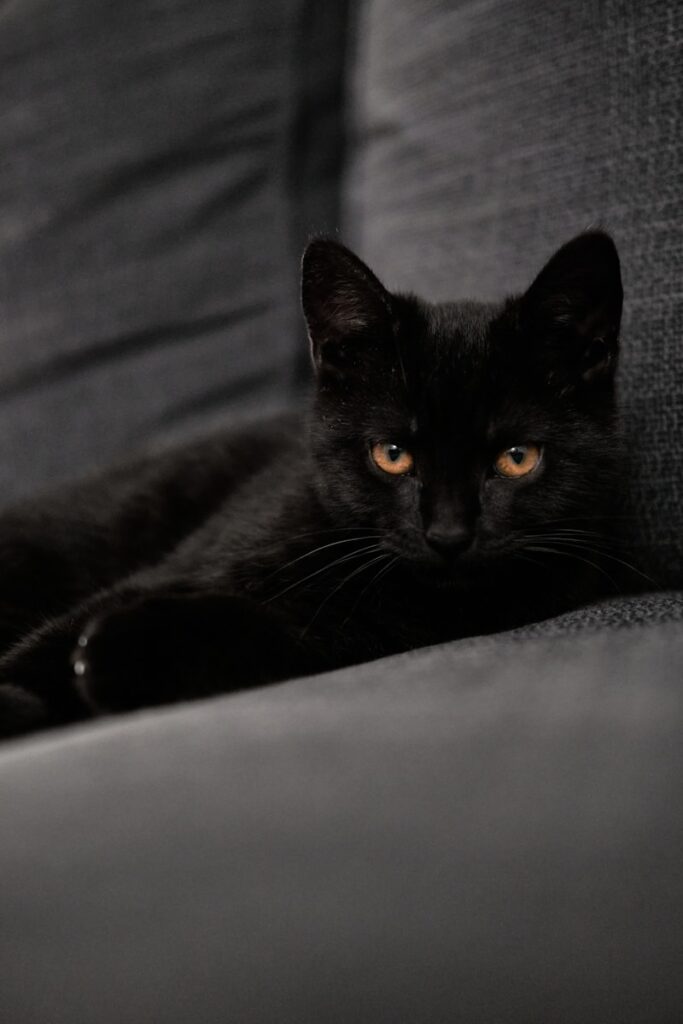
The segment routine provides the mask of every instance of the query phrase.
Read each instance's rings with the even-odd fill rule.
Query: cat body
[[[622,298],[618,256],[608,236],[596,231],[580,236],[557,253],[523,296],[498,304],[456,303],[434,305],[388,292],[364,264],[335,241],[315,240],[304,256],[302,292],[316,381],[310,404],[297,414],[191,444],[19,507],[0,517],[0,544],[5,570],[0,589],[0,729],[10,735],[97,715],[259,685],[465,636],[510,628],[585,603],[610,589],[617,559],[608,549],[623,462],[613,393]]]

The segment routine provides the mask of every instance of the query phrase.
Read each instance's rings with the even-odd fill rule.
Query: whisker
[[[357,538],[350,539],[363,539],[367,535],[382,537],[385,531],[371,527],[353,526],[355,527],[343,527],[327,528],[320,530],[313,530],[295,534],[284,533],[276,540],[259,546],[258,551],[266,554],[277,552],[288,545],[308,537],[317,538],[324,538],[336,534],[349,533],[358,534]]]
[[[331,570],[344,562],[379,549],[378,544],[373,544],[364,548],[358,549],[335,560],[325,565],[299,580],[293,582],[273,596],[267,599],[264,603],[268,604],[280,598],[293,589],[302,585],[323,573]]]
[[[659,585],[652,577],[645,573],[635,565],[620,557],[595,545],[589,545],[580,539],[549,534],[543,535],[529,535],[529,539],[540,539],[550,541],[556,544],[561,544],[576,547],[621,565],[642,578],[656,587]]]
[[[578,523],[583,522],[605,522],[609,524],[616,522],[627,522],[638,521],[641,517],[634,513],[615,514],[609,513],[595,515],[575,515],[562,517],[547,521],[547,525],[551,526],[566,522]]]
[[[339,584],[329,593],[325,597],[304,629],[300,634],[302,638],[310,628],[324,607],[341,588],[354,577],[377,562],[386,558],[390,557],[386,551],[376,557],[371,559],[355,569],[341,580]]]
[[[379,582],[382,577],[388,573],[400,559],[400,555],[395,555],[388,563],[380,568],[363,590],[350,611],[341,624],[342,629],[350,619],[357,609],[366,593],[375,585]]]
[[[321,552],[340,545],[344,545],[372,540],[376,540],[380,535],[378,531],[377,535],[365,535],[333,541],[310,550],[273,570],[261,583],[266,584],[272,577],[280,574],[294,565]]]
[[[604,539],[611,541],[614,539],[609,537],[604,532],[596,530],[590,530],[575,528],[557,528],[550,531],[543,530],[541,535],[575,536],[585,536]]]
[[[577,536],[566,534],[544,532],[535,534],[524,534],[522,539],[560,542],[579,545],[588,547],[590,543],[596,549],[602,550],[618,548],[618,544],[610,540],[599,535],[593,535]]]
[[[605,576],[612,584],[616,590],[620,590],[616,582],[605,569],[596,563],[573,552],[565,551],[556,548],[544,547],[536,545],[529,545],[527,549],[534,551],[562,556],[580,561],[592,567]]]
[[[541,568],[546,569],[549,567],[546,564],[539,560],[533,558],[518,551],[512,553],[512,558],[522,560]]]

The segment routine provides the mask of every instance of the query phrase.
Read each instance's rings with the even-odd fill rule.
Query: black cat
[[[302,292],[316,378],[315,394],[308,413],[201,443],[109,474],[5,514],[0,521],[3,573],[0,588],[0,726],[6,735],[117,711],[267,683],[477,633],[495,631],[546,617],[593,599],[612,587],[620,559],[609,549],[622,462],[614,396],[622,290],[617,252],[607,234],[583,233],[558,251],[524,294],[496,305],[462,302],[435,305],[389,292],[357,257],[333,240],[315,240],[304,254]]]

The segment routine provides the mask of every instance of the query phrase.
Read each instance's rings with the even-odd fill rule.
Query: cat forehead
[[[499,317],[500,307],[492,304],[469,301],[420,305],[418,318],[403,323],[401,346],[415,386],[428,384],[437,391],[444,387],[451,390],[471,386],[476,379],[487,373],[496,357],[491,345],[492,329]]]
[[[405,324],[401,344],[406,381],[414,404],[431,404],[457,398],[459,404],[474,398],[477,393],[488,390],[497,355],[491,345],[491,329],[500,310],[491,304],[464,301],[427,305],[423,305],[416,323]]]
[[[503,307],[501,303],[478,302],[470,299],[466,300],[424,304],[423,309],[424,317],[427,328],[436,334],[446,336],[450,334],[475,342],[485,336],[490,325],[500,313]]]
[[[401,408],[402,418],[410,423],[410,433],[437,432],[450,437],[457,435],[489,437],[547,416],[545,395],[534,382],[513,317],[509,316],[509,304],[468,301],[421,305],[418,331],[405,332],[403,345],[405,374],[394,375],[395,395]]]

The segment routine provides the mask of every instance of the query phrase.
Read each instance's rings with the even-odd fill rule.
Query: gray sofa
[[[519,288],[563,239],[597,221],[612,230],[622,255],[626,298],[620,385],[632,460],[627,520],[634,557],[653,582],[651,592],[614,599],[510,634],[469,640],[253,692],[114,719],[6,744],[0,752],[0,1019],[17,1024],[184,1022],[678,1022],[683,1012],[683,808],[681,803],[683,702],[683,335],[681,155],[683,8],[672,3],[392,0],[323,4],[307,0],[119,0],[17,0],[0,8],[0,492],[7,503],[126,456],[296,403],[307,384],[307,362],[297,298],[297,258],[309,233],[340,230],[387,282],[435,298],[496,295]]]

